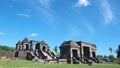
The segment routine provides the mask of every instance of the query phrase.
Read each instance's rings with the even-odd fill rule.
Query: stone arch
[[[21,50],[22,47],[20,46],[18,46],[18,50]]]
[[[36,44],[33,44],[32,47],[33,51],[37,49],[37,48]]]
[[[29,44],[23,44],[23,50],[29,50]]]
[[[37,44],[35,45],[35,49],[40,50],[40,46],[41,45]]]
[[[43,51],[47,51],[47,47],[43,46],[42,49]]]
[[[17,51],[22,50],[22,42],[21,44],[20,39],[16,44],[16,50],[19,50]]]

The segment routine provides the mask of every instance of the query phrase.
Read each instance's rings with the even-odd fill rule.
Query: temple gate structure
[[[46,44],[43,40],[41,41],[30,40],[30,41],[26,38],[22,41],[18,41],[16,44],[16,48],[15,57],[17,57],[21,59],[24,59],[31,60],[35,58],[41,59],[40,58],[42,59],[51,60],[52,60],[58,56],[54,53],[55,52],[50,51],[50,46],[49,48],[48,44]]]
[[[71,40],[69,41],[65,41],[61,44],[59,48],[60,48],[60,55],[56,54],[56,53],[51,51],[50,48],[47,43],[46,44],[43,40],[41,41],[30,40],[30,42],[26,37],[23,41],[19,41],[16,43],[16,47],[15,56],[17,58],[29,60],[33,60],[35,58],[47,60],[51,61],[56,60],[58,63],[60,59],[61,62],[64,62],[65,59],[67,63],[74,64],[79,63],[77,64],[83,63],[87,63],[91,62],[95,63],[99,63],[99,61],[96,57],[96,46],[95,48],[94,44],[89,43],[81,41],[76,42]]]
[[[67,59],[67,62],[72,64],[75,63],[87,63],[91,61],[97,63],[99,63],[99,61],[96,57],[96,46],[95,48],[94,44],[89,43],[81,41],[76,42],[71,40],[69,41],[64,41],[59,48],[60,48],[60,52],[61,58],[66,59]]]

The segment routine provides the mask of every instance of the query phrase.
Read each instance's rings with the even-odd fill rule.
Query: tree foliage
[[[14,51],[15,49],[14,48],[2,45],[0,45],[0,51]]]
[[[119,44],[117,51],[117,58],[120,58],[120,46]]]
[[[103,55],[97,55],[97,58],[102,59],[103,59]]]
[[[109,50],[112,55],[112,51],[113,51],[111,47],[110,46]]]
[[[54,50],[57,54],[58,52],[58,46],[55,46]]]
[[[91,44],[95,47],[97,47],[96,44]]]
[[[109,57],[106,55],[104,55],[103,58],[106,59]]]
[[[110,60],[113,61],[115,60],[115,57],[113,55],[109,55]]]

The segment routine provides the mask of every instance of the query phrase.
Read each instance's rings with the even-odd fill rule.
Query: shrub
[[[120,64],[120,58],[116,59],[118,60],[118,64]]]
[[[0,45],[0,51],[14,51],[15,49],[14,48],[2,45]]]
[[[115,59],[115,57],[113,55],[109,55],[109,57],[112,63]]]

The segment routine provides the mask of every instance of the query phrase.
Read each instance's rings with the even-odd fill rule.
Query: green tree
[[[54,50],[57,54],[58,52],[58,46],[55,46]]]
[[[97,55],[97,58],[102,59],[103,59],[103,56],[101,55]]]
[[[116,60],[115,59],[114,55],[109,55],[110,60],[112,61]]]
[[[113,51],[111,47],[110,46],[109,50],[112,56],[112,51]]]
[[[119,44],[117,51],[116,50],[117,54],[117,58],[120,58],[120,46]]]
[[[103,58],[106,59],[109,57],[105,55],[104,56]]]
[[[96,44],[92,44],[93,46],[97,48]]]
[[[0,51],[14,51],[15,49],[14,48],[2,45],[0,45]]]

